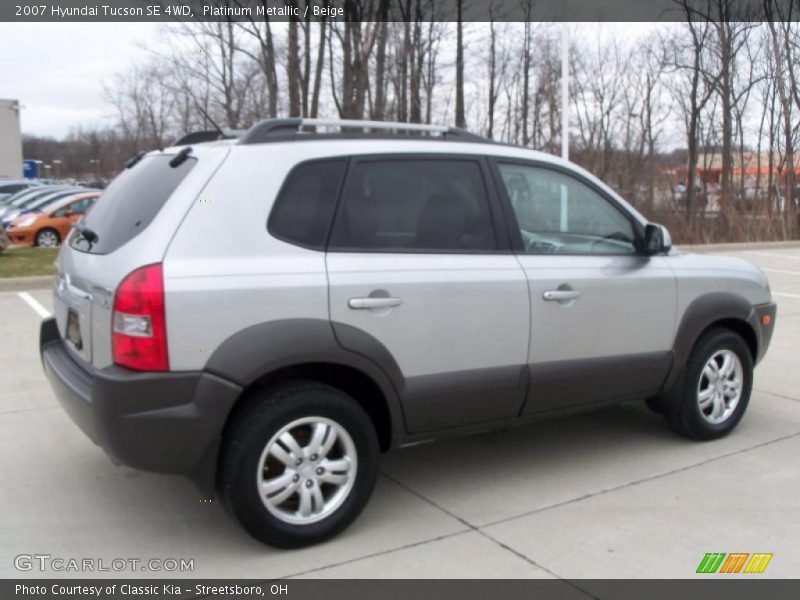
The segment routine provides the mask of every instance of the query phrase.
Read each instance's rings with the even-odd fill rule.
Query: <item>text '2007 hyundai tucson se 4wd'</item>
[[[601,181],[566,161],[534,151],[496,144],[462,131],[437,126],[287,119],[262,121],[243,134],[197,131],[170,148],[134,157],[64,244],[56,262],[55,316],[41,325],[41,351],[45,372],[67,414],[114,460],[140,469],[188,475],[205,490],[217,492],[243,527],[258,540],[280,547],[300,547],[332,537],[353,521],[367,502],[377,477],[379,453],[392,447],[622,401],[644,399],[680,433],[700,441],[721,437],[737,427],[750,399],[754,365],[763,357],[772,336],[776,308],[763,272],[743,260],[676,252],[664,227],[651,224]]]

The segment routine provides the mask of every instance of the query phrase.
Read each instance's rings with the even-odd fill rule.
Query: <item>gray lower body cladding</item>
[[[658,391],[663,383],[672,362],[672,351],[643,354],[593,358],[528,365],[519,365],[422,376],[406,379],[403,391],[402,403],[410,434],[430,433],[446,429],[505,420],[597,403],[643,398]]]
[[[116,462],[143,470],[188,475],[201,484],[207,484],[209,476],[213,476],[219,440],[230,410],[241,392],[241,388],[217,376],[202,372],[178,373],[140,373],[116,367],[86,371],[70,355],[59,336],[54,318],[42,322],[40,345],[44,371],[61,405],[75,423]]]
[[[602,402],[617,400],[622,401],[637,398],[643,398],[659,390],[663,383],[672,363],[673,356],[671,351],[581,359],[552,363],[530,364],[530,383],[527,400],[522,415],[529,415]]]
[[[405,379],[389,353],[378,341],[350,327],[318,320],[292,320],[262,325],[233,336],[211,358],[208,371],[190,372],[141,373],[117,367],[86,370],[73,359],[60,337],[54,319],[46,319],[41,326],[40,346],[44,370],[61,405],[78,426],[115,461],[143,470],[188,475],[206,491],[213,488],[221,436],[230,411],[245,387],[260,376],[299,360],[342,363],[372,377],[388,401],[392,424],[392,444],[401,444],[423,435],[435,436],[494,422],[509,424],[524,417],[645,396],[658,391],[682,365],[687,349],[677,343],[673,351],[448,373]],[[758,360],[771,341],[776,305],[767,304],[749,308],[746,320],[756,332]],[[337,341],[341,335],[362,352],[346,351]],[[760,325],[765,314],[771,317],[769,326]]]

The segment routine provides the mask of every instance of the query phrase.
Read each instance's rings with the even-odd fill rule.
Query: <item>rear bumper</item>
[[[767,303],[754,306],[747,320],[755,332],[757,339],[757,351],[754,362],[756,364],[763,358],[770,344],[774,329],[776,316],[777,306],[774,302]],[[764,322],[768,319],[768,323]]]
[[[213,485],[220,439],[228,414],[241,391],[240,387],[222,378],[203,372],[157,373],[138,372],[114,366],[101,369],[86,370],[73,359],[59,335],[55,320],[51,318],[41,323],[40,350],[45,373],[61,405],[73,421],[116,462],[142,470],[187,475],[206,489]]]

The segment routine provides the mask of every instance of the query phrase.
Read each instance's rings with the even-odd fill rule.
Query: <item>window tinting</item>
[[[300,165],[290,173],[275,202],[268,224],[269,231],[278,238],[304,246],[323,249],[333,212],[345,164],[343,159],[316,161]]]
[[[416,160],[382,160],[358,162],[351,172],[333,230],[330,245],[331,249],[377,251],[414,251],[453,252],[488,251],[497,248],[484,184],[479,164],[473,161],[459,160]]]
[[[519,226],[526,252],[535,254],[548,253],[587,254],[630,254],[635,252],[635,236],[633,226],[629,219],[603,196],[574,177],[550,169],[514,164],[500,164],[499,169]]]
[[[81,236],[73,234],[70,238],[70,245],[77,250],[98,254],[104,254],[112,252],[138,235],[150,224],[167,200],[195,165],[198,159],[189,158],[173,169],[168,163],[174,155],[152,155],[144,158],[132,168],[123,170],[102,194],[84,220],[86,227],[96,233],[98,238],[94,244],[90,244]]]

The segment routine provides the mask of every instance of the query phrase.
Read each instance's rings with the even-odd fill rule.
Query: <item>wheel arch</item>
[[[743,338],[750,351],[754,364],[759,357],[760,347],[758,334],[753,324],[753,305],[742,296],[729,292],[712,292],[701,296],[692,301],[685,310],[677,330],[673,345],[673,364],[662,389],[668,390],[674,385],[698,340],[712,328],[723,327],[732,330]]]
[[[330,385],[343,391],[355,399],[374,423],[382,451],[390,448],[404,432],[404,421],[399,401],[398,389],[403,380],[397,380],[399,370],[387,350],[371,335],[351,327],[350,337],[359,340],[364,348],[371,351],[369,355],[344,349],[337,340],[331,322],[320,319],[286,319],[251,326],[226,339],[209,358],[204,370],[225,378],[241,386],[243,390],[229,413],[225,426],[239,410],[254,398],[257,392],[275,384],[292,379],[307,379]]]

